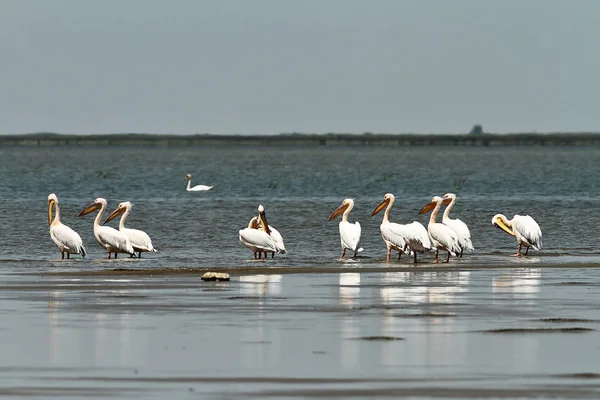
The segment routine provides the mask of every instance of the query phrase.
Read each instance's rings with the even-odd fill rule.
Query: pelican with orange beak
[[[121,202],[115,210],[108,216],[104,222],[105,224],[118,216],[122,214],[119,224],[119,231],[123,233],[129,237],[132,246],[135,252],[138,252],[138,258],[141,258],[141,252],[154,252],[158,251],[153,246],[150,237],[143,231],[136,229],[125,228],[126,219],[132,208],[132,203],[128,201],[125,202]]]
[[[69,227],[63,224],[60,220],[60,210],[57,196],[52,192],[48,197],[48,221],[50,228],[49,230],[51,238],[58,247],[61,254],[61,259],[65,259],[65,253],[70,260],[70,254],[81,254],[84,258],[87,253],[79,234]],[[53,219],[53,208],[55,208],[56,212]]]
[[[435,254],[435,259],[434,263],[439,263],[438,255],[440,249],[448,252],[447,262],[449,262],[450,255],[457,256],[460,252],[460,248],[457,235],[453,229],[442,223],[437,223],[436,220],[437,215],[443,202],[442,198],[438,196],[434,196],[431,201],[420,210],[418,214],[423,214],[431,211],[430,219],[427,230],[431,239],[433,245],[436,249]]]
[[[273,231],[269,225],[266,216],[263,205],[259,205],[258,210],[259,214],[257,220],[251,219],[248,227],[239,231],[239,240],[247,247],[253,251],[254,258],[261,258],[262,253],[265,253],[265,259],[268,252],[273,254],[277,253],[281,254],[285,254],[286,250],[283,243],[283,239],[279,233],[273,235]]]
[[[509,220],[502,214],[496,214],[492,219],[492,225],[515,237],[518,243],[518,249],[515,256],[521,256],[521,250],[523,246],[527,247],[524,255],[527,255],[530,247],[538,251],[543,250],[541,229],[535,220],[530,215],[514,215],[513,219]]]
[[[449,215],[456,201],[456,195],[452,193],[446,193],[443,198],[443,205],[447,205],[444,211],[442,219],[442,223],[452,228],[456,232],[460,249],[460,257],[462,257],[464,250],[474,250],[474,248],[471,239],[471,235],[468,226],[464,222],[459,219],[451,219]]]
[[[379,204],[373,211],[371,216],[375,215],[385,208],[383,220],[380,226],[381,235],[387,247],[387,256],[386,261],[389,262],[391,257],[391,251],[395,250],[399,251],[399,259],[402,251],[408,254],[412,251],[415,264],[417,261],[417,253],[423,253],[431,249],[431,242],[426,229],[421,223],[414,221],[409,224],[404,224],[393,223],[389,221],[389,214],[395,200],[395,196],[391,193],[387,193]]]
[[[339,224],[339,229],[342,251],[341,258],[344,258],[347,249],[353,251],[355,258],[357,253],[363,251],[363,248],[359,246],[361,235],[361,224],[357,221],[353,224],[348,221],[348,216],[354,205],[354,200],[349,198],[342,201],[342,202],[331,214],[328,219],[329,221],[342,214],[342,220]]]
[[[114,253],[114,258],[117,258],[117,253],[121,252],[136,256],[130,240],[127,235],[111,227],[100,225],[101,218],[105,211],[106,210],[107,202],[104,198],[96,198],[93,203],[82,210],[79,214],[79,216],[85,215],[97,210],[99,211],[94,221],[93,229],[95,238],[100,245],[105,248],[108,254],[107,258],[111,259],[111,253]]]

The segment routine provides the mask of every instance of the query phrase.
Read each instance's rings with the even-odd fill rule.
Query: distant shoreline
[[[592,133],[586,132],[574,133],[521,133],[499,134],[378,134],[374,133],[354,134],[333,133],[325,134],[304,134],[256,135],[224,135],[208,134],[186,135],[150,134],[103,134],[81,135],[46,133],[40,133],[0,136],[0,147],[19,146],[154,146],[158,147],[169,146],[475,146],[479,147],[498,146],[600,146],[600,132]]]

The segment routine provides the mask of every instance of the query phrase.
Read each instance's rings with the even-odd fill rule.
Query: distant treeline
[[[206,134],[187,135],[131,133],[119,134],[100,134],[82,135],[41,132],[29,134],[0,136],[0,146],[232,146],[241,145],[272,146],[292,146],[296,145],[309,146],[525,146],[569,146],[600,145],[600,132],[542,133],[476,134],[383,134],[373,133],[353,134],[335,133],[321,134],[285,133],[277,135],[228,135]]]

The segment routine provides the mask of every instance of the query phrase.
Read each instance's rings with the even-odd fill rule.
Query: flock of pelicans
[[[417,221],[408,224],[390,223],[389,215],[395,199],[393,194],[387,193],[373,211],[371,217],[385,209],[383,220],[380,226],[381,235],[387,247],[387,261],[390,261],[392,250],[414,256],[414,262],[417,263],[417,254],[435,250],[435,263],[439,263],[438,256],[440,250],[447,252],[447,263],[451,256],[462,257],[464,250],[473,250],[469,229],[467,225],[459,219],[451,219],[449,215],[457,196],[449,192],[442,197],[435,196],[420,210],[418,214],[431,213],[427,229]],[[80,212],[79,217],[98,210],[94,222],[93,229],[96,240],[107,252],[107,258],[117,258],[117,253],[126,253],[133,257],[141,258],[141,252],[156,252],[149,236],[143,231],[124,227],[132,205],[129,201],[123,202],[102,222],[102,218],[107,206],[107,201],[103,198],[98,198]],[[252,251],[254,259],[266,257],[269,252],[272,256],[287,253],[282,236],[267,220],[264,207],[259,204],[258,215],[251,218],[248,227],[239,231],[239,241]],[[516,256],[521,256],[522,246],[527,256],[530,247],[538,251],[542,249],[542,235],[540,227],[531,216],[516,215],[510,220],[500,213],[492,217],[492,225],[515,237],[518,244]],[[79,234],[60,221],[60,210],[57,196],[53,193],[48,196],[48,220],[51,238],[58,247],[62,258],[70,258],[70,254],[81,254],[84,258],[87,253]],[[342,220],[339,225],[342,252],[341,259],[345,256],[347,250],[352,251],[354,256],[364,249],[360,248],[361,228],[359,222],[350,223],[347,218],[354,205],[353,199],[346,199],[330,214],[329,221],[342,214]],[[186,175],[187,191],[210,190],[213,186],[199,185],[191,188],[191,175]],[[104,225],[121,214],[118,230]],[[435,221],[442,206],[446,204],[441,223]]]

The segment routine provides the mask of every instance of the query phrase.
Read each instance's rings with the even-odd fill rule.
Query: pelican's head
[[[105,224],[113,219],[119,215],[130,209],[132,206],[131,202],[127,201],[119,203],[118,207],[106,218],[103,224]]]
[[[79,216],[82,216],[90,213],[103,207],[106,207],[107,203],[107,201],[103,198],[96,198],[93,203],[88,206],[82,210],[79,214]]]
[[[329,217],[328,220],[331,220],[335,218],[341,214],[348,209],[352,209],[354,205],[354,200],[349,198],[348,199],[344,199],[340,205],[335,209]]]
[[[447,205],[451,202],[456,199],[456,195],[452,193],[446,193],[443,197],[443,205]]]
[[[395,197],[392,193],[386,193],[383,198],[383,199],[376,207],[373,211],[371,215],[372,216],[376,215],[378,213],[391,203],[394,201]]]
[[[514,236],[514,233],[511,228],[511,224],[503,214],[496,214],[492,219],[492,225],[497,228],[501,229],[505,232],[513,236]]]
[[[191,174],[186,174],[185,177],[186,180],[190,180],[192,176]]]
[[[264,208],[261,204],[258,207],[259,217],[258,215],[259,222],[259,226],[263,225],[262,226],[262,229],[268,234],[270,235],[271,231],[268,225]]]
[[[421,209],[418,213],[419,214],[423,214],[428,212],[432,210],[436,207],[437,204],[441,204],[443,201],[442,197],[437,196],[433,196],[431,201]]]
[[[58,201],[57,196],[53,193],[51,193],[48,197],[48,222],[51,226],[53,217],[52,213],[54,204],[58,205]]]

